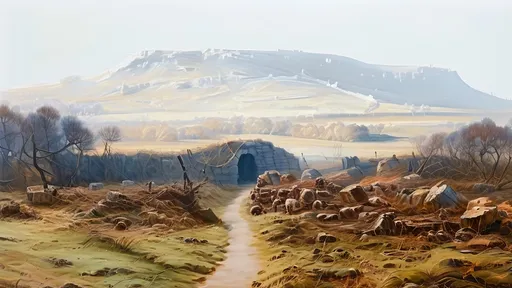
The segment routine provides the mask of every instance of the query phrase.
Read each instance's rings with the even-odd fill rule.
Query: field
[[[188,140],[172,142],[155,142],[151,143],[135,141],[115,143],[115,148],[117,152],[130,154],[145,150],[159,152],[163,153],[168,152],[177,152],[198,147],[202,147],[222,141],[244,139],[260,139],[274,143],[275,146],[281,147],[298,156],[302,153],[308,156],[333,158],[338,147],[342,147],[341,152],[343,156],[357,156],[361,158],[369,158],[375,156],[375,150],[379,155],[386,156],[390,156],[394,154],[410,154],[415,148],[413,144],[407,139],[400,139],[396,141],[382,142],[344,142],[321,140],[300,138],[285,136],[264,135],[256,134],[245,134],[243,135],[223,135],[221,140],[217,139],[205,140]],[[100,152],[102,147],[96,148]]]

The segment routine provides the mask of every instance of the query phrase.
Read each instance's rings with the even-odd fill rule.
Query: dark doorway
[[[256,165],[254,156],[251,154],[242,154],[239,159],[238,166],[238,184],[244,184],[255,183],[257,180],[258,175],[257,172],[257,167]]]

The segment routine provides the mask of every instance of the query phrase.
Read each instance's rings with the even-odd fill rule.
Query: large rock
[[[55,198],[51,193],[43,192],[37,191],[39,192],[31,192],[27,193],[28,200],[33,204],[36,205],[50,205],[54,203],[55,202]]]
[[[123,180],[122,182],[122,186],[127,187],[136,185],[135,184],[135,182],[131,180]]]
[[[481,197],[470,201],[468,203],[466,210],[470,210],[474,208],[475,207],[491,207],[496,206],[495,204],[490,198],[486,197]]]
[[[377,175],[379,176],[387,172],[391,171],[396,168],[400,165],[400,162],[395,159],[391,158],[391,159],[380,160],[377,166]]]
[[[339,194],[338,194],[341,199],[342,202],[346,204],[352,204],[356,203],[361,204],[367,203],[369,199],[367,194],[365,190],[361,186],[357,185],[351,185],[341,190]]]
[[[475,206],[470,209],[465,211],[461,218],[461,228],[471,228],[477,231],[481,232],[488,229],[491,225],[501,220],[496,206],[492,207],[479,206]]]
[[[390,212],[386,213],[384,213],[378,216],[378,217],[373,223],[370,229],[364,232],[365,234],[386,235],[395,235],[396,233],[395,217],[396,217],[394,213]]]
[[[274,170],[269,170],[271,171],[266,171],[261,175],[258,177],[264,180],[268,185],[280,185],[280,181],[281,175],[278,171]]]
[[[322,232],[318,234],[316,240],[319,243],[332,243],[337,241],[337,239],[335,236],[325,233]]]
[[[495,186],[490,184],[482,183],[477,183],[473,185],[473,191],[479,193],[491,193],[495,191]]]
[[[307,169],[303,171],[301,178],[302,181],[307,180],[314,180],[320,177],[322,177],[322,175],[318,170],[314,169]]]
[[[437,186],[432,187],[429,192],[424,201],[424,206],[428,209],[436,211],[441,208],[452,208],[456,209],[465,208],[468,202],[468,200],[462,195],[458,193],[449,186],[445,184],[439,187]]]
[[[284,174],[280,176],[282,177],[281,178],[280,180],[281,184],[287,184],[295,182],[297,180],[296,177],[291,174]]]
[[[104,188],[104,184],[102,183],[90,183],[88,189],[92,191],[96,190],[100,190]]]
[[[419,207],[423,206],[424,201],[426,197],[429,193],[431,189],[417,189],[412,192],[412,193],[407,189],[403,189],[402,191],[397,194],[398,202],[399,204],[408,206],[413,207]]]

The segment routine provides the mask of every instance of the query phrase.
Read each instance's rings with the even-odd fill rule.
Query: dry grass
[[[137,216],[130,211],[123,212],[98,218],[82,219],[73,217],[77,211],[90,209],[91,205],[104,198],[107,191],[115,189],[135,199],[142,199],[148,194],[135,187],[107,186],[105,190],[93,191],[84,191],[74,188],[61,193],[66,200],[51,207],[38,206],[33,208],[41,218],[37,220],[26,220],[6,219],[0,220],[0,237],[14,241],[0,241],[4,252],[0,254],[0,287],[14,287],[19,279],[18,287],[60,287],[66,283],[74,283],[83,287],[102,287],[107,284],[113,287],[133,287],[137,285],[141,287],[167,287],[170,280],[175,287],[196,287],[224,259],[225,247],[228,243],[227,231],[223,226],[201,224],[192,228],[185,222],[174,225],[175,230],[148,227],[137,223]],[[201,201],[215,209],[221,209],[234,195],[234,191],[220,189],[213,186],[206,186]],[[129,274],[115,273],[111,276],[77,277],[81,273],[94,273],[102,268],[115,269],[127,269],[134,272]],[[116,231],[108,220],[118,216],[129,218],[135,223],[126,231]],[[73,263],[69,266],[57,268],[47,263],[49,258],[64,259]],[[207,240],[206,244],[185,244],[183,239],[189,237]],[[8,198],[23,202],[26,196],[22,193],[15,192],[6,194]]]

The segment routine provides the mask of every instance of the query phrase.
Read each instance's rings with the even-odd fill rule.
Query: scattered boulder
[[[95,183],[90,183],[88,189],[92,191],[99,190],[103,189],[104,188],[104,184],[99,182]]]
[[[333,243],[337,241],[337,238],[334,236],[327,233],[321,232],[319,233],[318,233],[316,238],[316,242],[321,243]]]
[[[496,206],[495,204],[490,198],[486,197],[481,197],[470,201],[468,203],[466,210],[470,210],[474,208],[475,207],[491,207]]]
[[[122,182],[122,186],[125,187],[134,186],[135,184],[135,182],[131,180],[123,180]]]
[[[344,207],[340,209],[339,214],[341,219],[358,219],[360,213],[363,212],[363,206],[355,206],[353,207]]]
[[[449,186],[445,184],[439,187],[437,186],[432,187],[427,195],[424,200],[424,206],[428,209],[435,211],[439,210],[441,208],[452,208],[459,209],[467,206],[468,200],[464,196],[458,193]]]
[[[4,203],[0,205],[0,217],[10,217],[16,215],[17,215],[21,212],[21,208],[20,204],[14,201],[10,201],[9,203]]]
[[[305,170],[304,170],[301,176],[301,181],[308,180],[314,180],[320,177],[322,177],[322,175],[318,170],[314,169],[307,169]]]
[[[462,228],[458,230],[455,234],[455,240],[461,241],[462,242],[466,242],[474,238],[477,234],[477,232],[471,228],[465,227],[467,228]]]
[[[333,199],[334,197],[329,191],[321,190],[317,190],[316,193],[316,199],[327,201]]]
[[[487,230],[488,227],[496,222],[501,220],[499,216],[497,206],[492,207],[476,206],[471,209],[465,211],[461,218],[461,227],[466,228],[468,227],[480,232]]]
[[[495,186],[491,184],[483,183],[477,183],[473,185],[472,190],[477,193],[491,193],[495,191]]]
[[[322,189],[320,190],[326,189],[327,183],[327,181],[322,177],[320,177],[315,180],[315,188],[318,189]]]
[[[395,235],[396,233],[395,219],[396,215],[392,212],[388,212],[380,215],[379,216],[374,222],[369,230],[363,233],[369,234],[380,235]]]
[[[390,158],[392,159],[387,159],[379,161],[378,165],[377,166],[377,176],[380,176],[385,173],[391,171],[395,168],[399,166],[400,164],[398,160],[394,158]]]
[[[35,191],[27,192],[27,196],[28,200],[29,201],[34,205],[50,205],[58,201],[57,197],[56,199],[57,194],[55,189],[53,193],[52,193],[48,191]]]
[[[250,207],[250,211],[251,215],[256,216],[261,215],[263,212],[263,208],[261,206],[257,205]]]
[[[282,176],[281,174],[280,183],[283,184],[289,184],[295,182],[297,179],[294,175],[290,174],[283,174]]]
[[[110,202],[117,202],[120,200],[127,200],[128,198],[128,197],[121,193],[117,191],[110,191],[108,192],[107,193],[105,199]]]
[[[300,204],[304,207],[308,207],[309,209],[313,208],[311,206],[316,199],[316,195],[315,190],[311,189],[302,189],[300,193]]]
[[[415,189],[417,190],[403,188],[397,195],[398,203],[402,205],[405,205],[413,207],[419,207],[423,206],[424,201],[430,191],[430,189]]]
[[[387,207],[391,206],[390,203],[383,199],[379,197],[372,197],[368,199],[367,205],[375,207]]]
[[[293,213],[302,209],[302,206],[300,201],[295,199],[287,199],[285,202],[285,209],[287,214],[292,215]]]
[[[343,203],[350,204],[357,204],[355,203],[362,204],[367,203],[369,199],[367,194],[365,190],[361,186],[357,185],[353,185],[347,187],[342,190],[339,194]]]
[[[280,185],[281,174],[278,171],[274,170],[268,170],[270,171],[266,171],[261,175],[258,177],[262,179],[269,185]]]
[[[340,185],[338,185],[332,182],[329,182],[326,187],[326,190],[330,193],[334,195],[335,195],[341,191],[344,187]]]
[[[124,226],[127,228],[131,226],[132,225],[132,221],[130,219],[123,217],[117,217],[113,219],[112,222],[114,224],[117,226],[118,223],[123,222]],[[116,230],[127,230],[125,229],[117,229],[116,227]]]
[[[323,204],[320,200],[316,200],[313,202],[312,209],[315,210],[321,210],[323,208]]]

